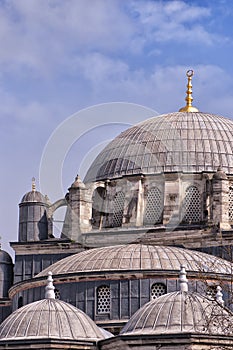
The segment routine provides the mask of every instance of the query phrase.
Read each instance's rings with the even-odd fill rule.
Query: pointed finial
[[[179,111],[180,112],[198,112],[198,109],[196,107],[192,106],[193,97],[192,96],[192,78],[194,74],[194,72],[193,70],[188,70],[186,73],[187,78],[188,76],[187,92],[186,90],[187,95],[185,99],[186,101],[186,106],[181,108]]]
[[[36,191],[35,178],[34,176],[32,179],[32,191]]]
[[[219,286],[217,286],[217,292],[215,298],[216,296],[216,301],[223,306],[224,306],[224,301],[222,297],[223,297],[222,288]]]
[[[185,266],[183,265],[181,265],[181,268],[179,276],[180,290],[182,292],[187,292],[188,290],[188,281],[186,275],[187,275],[186,273]]]
[[[55,299],[55,295],[54,290],[55,288],[53,284],[52,274],[51,270],[50,272],[48,272],[47,284],[45,288],[45,298],[48,299]]]

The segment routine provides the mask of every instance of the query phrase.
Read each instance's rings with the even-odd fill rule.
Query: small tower
[[[47,214],[48,204],[45,197],[41,193],[36,190],[35,184],[35,180],[33,177],[32,182],[32,190],[24,195],[19,206],[19,242],[37,241],[47,239],[48,237],[48,225]]]
[[[90,222],[91,214],[91,204],[92,202],[87,193],[88,191],[85,185],[81,180],[79,176],[77,175],[74,182],[69,189],[69,193],[66,195],[67,203],[67,208],[64,225],[63,224],[62,236],[78,242],[81,240],[81,233],[88,232],[91,228]]]

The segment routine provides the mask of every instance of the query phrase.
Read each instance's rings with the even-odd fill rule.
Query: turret
[[[24,195],[19,206],[19,242],[36,241],[43,240],[48,238],[48,225],[47,214],[48,204],[45,197],[38,191],[36,191],[35,184],[35,180],[33,177],[32,182],[32,190]]]

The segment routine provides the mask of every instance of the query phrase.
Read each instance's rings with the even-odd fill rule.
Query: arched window
[[[23,305],[23,298],[21,295],[18,299],[18,308],[21,308]]]
[[[151,300],[153,300],[157,298],[162,295],[166,294],[167,292],[167,290],[166,285],[165,285],[162,283],[154,283],[151,287],[151,292],[150,296]]]
[[[163,196],[160,190],[156,187],[154,187],[148,191],[146,198],[146,207],[144,217],[144,225],[154,225],[160,223],[162,223],[163,205]]]
[[[99,314],[103,314],[110,313],[111,298],[110,287],[105,285],[104,285],[97,288],[97,313]]]
[[[93,194],[92,199],[93,203],[92,204],[92,227],[97,229],[101,227],[102,225],[101,221],[103,220],[104,212],[104,204],[105,188],[101,187],[97,187],[99,188],[96,188]]]
[[[200,192],[197,187],[193,186],[189,186],[186,190],[184,199],[183,204],[182,221],[186,223],[199,223],[201,220],[201,199]]]
[[[121,191],[115,194],[113,205],[113,227],[118,227],[122,226],[123,216],[124,210],[125,194]]]
[[[230,186],[229,191],[229,221],[233,222],[233,186]]]
[[[56,287],[54,290],[55,295],[55,299],[60,299],[60,292]]]

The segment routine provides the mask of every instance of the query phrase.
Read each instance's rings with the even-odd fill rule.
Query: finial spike
[[[36,191],[35,177],[32,177],[32,191]]]
[[[188,281],[186,276],[187,274],[185,268],[184,264],[183,266],[182,264],[181,267],[179,268],[181,268],[179,276],[180,290],[182,292],[187,292],[188,290]]]
[[[48,299],[55,299],[55,295],[54,290],[55,288],[53,284],[52,272],[50,272],[52,271],[48,272],[47,284],[45,288],[45,298]]]
[[[186,101],[186,106],[181,108],[179,111],[180,112],[198,112],[198,109],[196,107],[192,106],[193,97],[192,96],[192,78],[194,74],[194,71],[192,70],[188,70],[186,73],[187,78],[188,76],[188,81],[186,94],[187,94],[185,99]]]
[[[219,286],[217,286],[217,292],[215,298],[216,296],[216,301],[223,306],[224,306],[224,301],[222,297],[223,297],[222,288]]]

